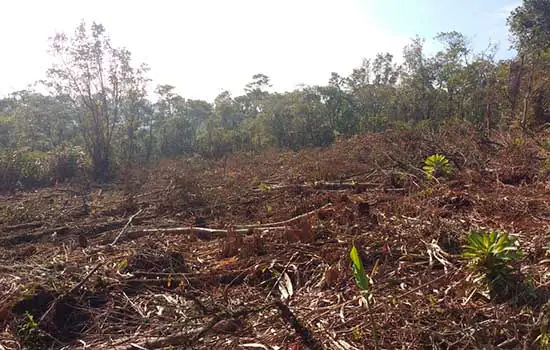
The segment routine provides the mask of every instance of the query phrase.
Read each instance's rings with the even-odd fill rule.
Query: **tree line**
[[[145,64],[135,65],[129,50],[113,45],[103,24],[81,22],[72,36],[60,32],[50,39],[50,49],[56,63],[48,70],[46,79],[41,82],[51,92],[45,95],[31,90],[16,91],[0,101],[0,162],[10,162],[17,154],[22,157],[46,153],[86,155],[92,176],[96,180],[106,180],[117,166],[133,166],[177,156],[198,154],[213,159],[234,152],[255,152],[270,148],[296,149],[329,145],[337,139],[368,132],[378,132],[393,128],[430,127],[448,120],[457,120],[478,125],[480,132],[488,133],[495,128],[540,128],[550,121],[550,0],[525,0],[509,16],[507,21],[517,56],[510,59],[495,59],[496,47],[491,46],[480,52],[472,51],[467,37],[455,31],[439,33],[435,38],[443,48],[433,55],[426,55],[423,38],[415,37],[403,50],[403,60],[399,65],[390,53],[381,53],[365,60],[346,77],[333,72],[325,85],[304,87],[287,92],[268,92],[271,78],[261,73],[254,75],[239,97],[223,91],[212,102],[188,99],[177,94],[174,86],[166,84],[156,86],[154,99],[149,98],[147,92],[152,82],[148,78],[149,67]]]

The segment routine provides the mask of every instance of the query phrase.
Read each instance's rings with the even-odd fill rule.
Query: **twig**
[[[37,221],[33,222],[31,222],[14,225],[4,227],[3,231],[7,232],[15,230],[26,229],[31,228],[35,228],[43,226],[43,222]]]
[[[274,306],[274,303],[270,303],[254,309],[246,309],[234,312],[222,312],[216,315],[204,326],[188,332],[181,332],[162,338],[150,342],[146,341],[140,344],[131,343],[128,347],[124,348],[125,350],[142,349],[157,349],[172,346],[178,346],[178,349],[184,349],[189,348],[216,325],[219,321],[225,318],[238,318],[249,315],[249,314],[263,311]]]
[[[332,203],[329,203],[319,208],[318,208],[306,213],[297,216],[287,220],[278,222],[262,224],[240,225],[235,226],[239,228],[241,229],[260,228],[271,228],[275,226],[283,226],[289,224],[293,222],[312,215],[315,214],[332,206]]]
[[[318,183],[302,184],[280,185],[276,184],[270,186],[271,190],[280,190],[300,188],[305,189],[318,189],[330,191],[346,189],[363,189],[376,188],[380,186],[380,183],[360,182],[316,182]],[[255,192],[264,191],[263,189],[256,189]]]
[[[275,304],[281,313],[284,320],[294,329],[297,334],[307,346],[311,349],[316,350],[320,350],[325,349],[320,342],[314,338],[312,332],[308,329],[302,325],[296,317],[288,307],[280,301],[276,300]]]
[[[295,252],[291,257],[276,281],[266,297],[264,302],[266,302],[269,297],[270,297],[272,292],[276,285],[278,285],[281,279],[286,272],[286,270],[292,261],[298,253],[299,252]]]
[[[450,277],[450,274],[445,273],[445,274],[438,277],[430,281],[416,287],[400,295],[397,299],[399,300],[406,296],[419,290],[437,281],[446,277]],[[456,270],[454,274],[458,273],[459,270]]]
[[[128,232],[128,234],[145,233],[162,233],[195,232],[200,232],[211,233],[215,235],[223,236],[231,230],[227,229],[215,229],[199,227],[190,226],[188,227],[176,227],[168,228],[146,229],[140,229]],[[267,230],[284,230],[287,228],[283,226],[281,227],[261,227],[262,229]],[[245,228],[241,228],[239,229],[233,229],[232,231],[240,233],[249,233],[251,229]]]
[[[129,218],[127,222],[120,232],[116,237],[114,240],[110,245],[113,246],[115,245],[121,236],[126,230],[134,218],[138,215],[143,211],[143,209],[139,209],[136,213],[129,217]]]
[[[68,293],[65,293],[65,295],[71,294],[72,293],[81,287],[91,276],[94,273],[104,264],[104,262],[100,262],[90,272],[76,285],[70,289]]]
[[[51,311],[54,308],[58,301],[62,299],[71,294],[82,286],[92,275],[92,274],[96,272],[98,268],[102,266],[105,262],[101,262],[89,272],[79,283],[72,287],[69,291],[64,293],[60,296],[55,299],[50,306],[46,311],[40,318],[39,322],[40,324]]]

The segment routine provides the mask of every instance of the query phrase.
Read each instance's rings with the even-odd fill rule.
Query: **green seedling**
[[[366,300],[367,308],[370,315],[371,323],[375,345],[375,349],[379,349],[376,324],[373,316],[372,305],[373,301],[373,297],[371,292],[372,282],[371,278],[368,276],[366,272],[358,251],[354,244],[350,252],[350,256],[352,263],[352,269],[357,286],[361,289]]]

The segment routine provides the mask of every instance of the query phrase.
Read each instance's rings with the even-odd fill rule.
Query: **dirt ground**
[[[165,161],[146,169],[135,170],[117,182],[105,185],[70,182],[55,187],[0,194],[0,349],[374,349],[372,323],[351,271],[349,253],[353,243],[358,247],[367,271],[372,274],[374,303],[373,316],[381,349],[542,349],[548,325],[550,214],[550,184],[544,147],[535,139],[496,134],[487,139],[465,126],[456,126],[434,133],[394,132],[356,137],[323,149],[233,155],[217,162],[194,158]],[[518,237],[524,256],[518,263],[517,281],[503,290],[489,293],[472,279],[472,271],[461,255],[467,232],[473,229],[506,231]],[[454,168],[452,178],[430,181],[421,173],[424,158],[437,152],[447,155]]]

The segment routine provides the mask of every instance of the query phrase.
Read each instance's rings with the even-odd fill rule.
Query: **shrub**
[[[512,270],[510,263],[517,260],[523,255],[516,245],[516,240],[506,233],[493,231],[487,232],[480,232],[472,231],[468,237],[468,242],[464,247],[463,257],[469,259],[469,263],[482,278],[487,278],[491,284],[498,280],[506,277]]]
[[[430,156],[425,160],[423,169],[426,173],[429,180],[443,176],[448,176],[452,173],[452,168],[448,160],[444,155],[439,154],[435,154]]]
[[[42,152],[35,152],[24,150],[8,150],[0,153],[0,189],[5,190],[20,188],[28,188],[50,184],[52,178],[51,174],[52,162],[52,157],[46,153]]]
[[[79,176],[83,176],[91,167],[91,161],[82,148],[78,146],[73,146],[61,145],[55,152],[54,177],[54,182],[63,182],[69,179]]]
[[[89,161],[84,152],[78,147],[62,147],[53,152],[40,152],[23,149],[14,150],[12,149],[0,151],[0,190],[8,190],[48,186],[55,182],[61,182],[74,177],[83,175],[83,173],[89,169]]]

